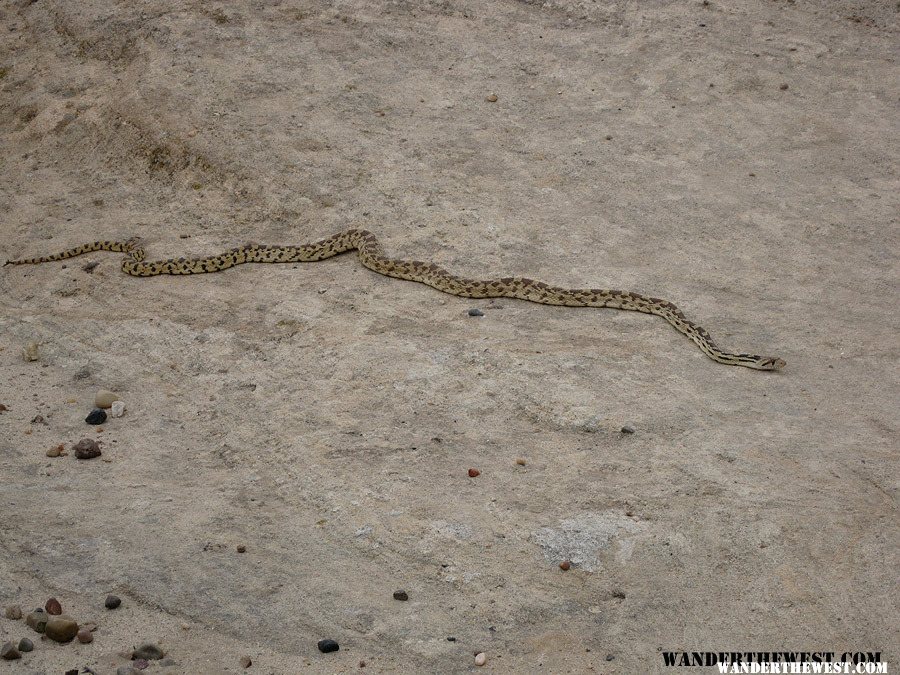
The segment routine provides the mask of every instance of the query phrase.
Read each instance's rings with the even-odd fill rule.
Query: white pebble
[[[481,666],[485,665],[486,661],[486,656],[484,652],[478,653],[475,657],[474,662],[476,666]]]
[[[122,417],[126,409],[125,403],[118,400],[111,403],[110,414],[114,418]]]

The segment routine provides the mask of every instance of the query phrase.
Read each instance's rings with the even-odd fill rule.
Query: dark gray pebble
[[[456,642],[457,638],[455,637],[450,636],[445,639],[450,642]]]
[[[633,425],[629,424],[625,424],[621,429],[621,433],[626,434],[633,434],[636,432],[636,428]]]
[[[473,308],[468,310],[468,315],[470,316],[477,317],[484,316],[484,313],[479,309],[477,308]]]
[[[7,660],[13,660],[21,658],[21,655],[12,642],[5,642],[0,648],[0,658]]]
[[[30,639],[26,638],[22,638],[18,645],[18,650],[21,652],[29,652],[33,651],[34,647],[33,643]]]
[[[118,596],[112,595],[108,595],[105,600],[105,607],[110,610],[118,608],[121,604],[121,600]]]
[[[79,459],[90,459],[102,455],[99,443],[91,439],[82,439],[73,446],[75,457]]]
[[[400,601],[406,601],[409,599],[406,591],[402,590],[398,590],[393,593],[393,599]]]
[[[607,654],[606,657],[606,661],[613,661],[615,657],[614,656],[613,654]]]
[[[134,650],[131,657],[133,661],[142,660],[160,660],[166,655],[158,646],[152,643],[144,643]]]
[[[318,649],[323,653],[328,653],[337,651],[340,649],[339,645],[336,641],[329,639],[322,639],[317,644]]]
[[[100,409],[93,409],[85,419],[85,423],[92,425],[99,425],[105,422],[107,418],[107,414],[104,410]]]

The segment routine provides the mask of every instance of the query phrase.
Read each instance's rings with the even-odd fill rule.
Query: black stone
[[[118,596],[112,595],[108,595],[105,600],[105,607],[110,610],[118,608],[121,604],[121,600]]]
[[[626,434],[634,434],[636,430],[635,427],[630,424],[626,424],[620,429],[621,433]]]
[[[131,660],[160,660],[166,655],[158,646],[152,643],[144,643],[132,652]]]
[[[18,650],[21,652],[29,652],[33,651],[34,647],[33,643],[30,639],[26,638],[22,638],[18,645]]]
[[[456,642],[457,638],[452,636],[450,636],[445,639],[450,642]]]
[[[107,414],[104,410],[100,409],[93,409],[85,419],[86,423],[93,425],[97,425],[101,424],[105,422],[107,418]]]
[[[335,641],[330,639],[322,639],[317,644],[318,649],[323,653],[328,653],[338,651],[340,648],[339,644]]]
[[[408,601],[408,595],[406,591],[402,590],[398,590],[393,593],[393,599],[400,601]]]
[[[477,317],[484,316],[484,314],[480,309],[476,308],[473,308],[468,310],[468,315],[473,317]]]
[[[607,654],[605,658],[606,658],[606,661],[613,661],[615,657],[614,656],[613,654]]]

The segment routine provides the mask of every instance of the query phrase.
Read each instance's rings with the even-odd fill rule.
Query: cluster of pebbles
[[[54,597],[50,597],[43,606],[25,615],[19,605],[6,606],[3,617],[15,621],[24,620],[26,625],[45,639],[49,639],[59,643],[67,643],[76,639],[84,645],[93,642],[93,634],[98,624],[91,622],[79,623],[70,615],[63,613],[61,603]],[[31,639],[24,637],[17,642],[5,642],[0,649],[0,657],[5,660],[15,660],[21,658],[22,653],[32,652],[35,646]],[[115,609],[121,604],[121,600],[115,596],[108,596],[104,605],[109,609]]]
[[[88,415],[84,421],[88,424],[96,426],[102,424],[110,417],[118,418],[123,416],[126,409],[125,404],[115,393],[107,390],[99,390],[95,396],[95,407]],[[71,446],[72,452],[77,459],[92,459],[102,455],[101,445],[98,441],[88,438],[84,438]],[[45,451],[48,457],[54,458],[68,455],[63,442]],[[103,429],[98,427],[98,431]]]

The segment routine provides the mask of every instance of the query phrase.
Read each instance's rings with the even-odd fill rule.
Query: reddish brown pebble
[[[238,545],[236,549],[238,553],[242,553],[246,552],[246,547],[243,545]]]
[[[5,405],[1,404],[0,405],[0,412],[3,412],[8,410],[8,409]]]
[[[51,597],[45,604],[45,609],[49,615],[62,615],[62,610],[60,602],[55,598]]]
[[[568,571],[569,570],[571,565],[569,561],[568,560],[564,560],[559,564],[559,568],[564,571]]]
[[[492,93],[487,96],[485,100],[488,102],[494,102],[498,101],[498,96]]]
[[[516,460],[516,464],[522,466],[526,465],[526,460],[523,458],[517,458]]]
[[[364,661],[360,661],[358,665],[361,668],[365,668],[366,666],[366,662]]]
[[[76,636],[79,642],[83,644],[87,644],[93,642],[93,633],[88,629],[83,628],[78,631]]]
[[[783,90],[787,90],[789,87],[790,86],[786,83],[784,83],[780,85],[780,89]]]
[[[471,468],[469,469],[468,470],[468,476],[472,478],[474,478],[480,475],[480,471],[476,469],[472,468]]]

